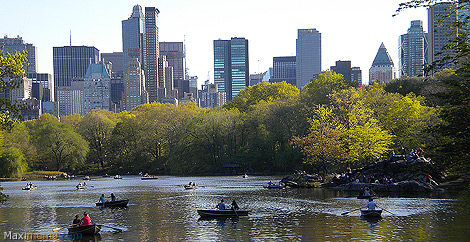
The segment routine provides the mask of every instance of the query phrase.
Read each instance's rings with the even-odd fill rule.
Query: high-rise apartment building
[[[438,3],[428,8],[428,59],[429,63],[433,63],[436,61],[441,60],[444,56],[449,54],[452,55],[452,50],[443,50],[444,46],[450,43],[450,40],[456,38],[456,28],[451,25],[458,19],[458,14],[455,10],[455,6],[450,2],[444,2],[442,3]],[[442,67],[443,68],[453,68],[452,63],[449,63]],[[440,70],[440,68],[434,70],[436,71]]]
[[[398,75],[400,76],[404,75],[409,76],[419,76],[424,74],[424,68],[427,63],[427,49],[428,45],[427,40],[427,33],[423,29],[423,24],[421,20],[411,20],[411,25],[406,34],[401,35],[399,38],[399,66]]]
[[[369,71],[369,84],[375,81],[382,82],[388,82],[396,78],[396,71],[392,60],[388,52],[383,43],[381,44],[375,58]]]
[[[296,41],[296,84],[297,88],[302,89],[306,84],[312,80],[314,76],[321,73],[321,33],[314,28],[312,29],[298,29],[298,37]]]
[[[38,101],[39,100],[46,102],[54,101],[54,87],[52,79],[52,75],[47,73],[28,73],[27,76],[28,79],[31,79],[33,84],[41,84],[42,90],[42,97],[40,100],[38,97]],[[33,95],[37,98],[38,96],[37,94]],[[33,89],[35,89],[35,86],[33,86]]]
[[[126,20],[122,20],[122,42],[123,46],[122,65],[122,69],[123,71],[127,69],[130,59],[135,58],[142,64],[143,45],[144,27],[144,15],[142,11],[142,7],[139,5],[135,5],[132,12],[131,16]]]
[[[153,7],[145,7],[145,19],[144,23],[145,27],[144,36],[144,48],[143,52],[144,64],[145,82],[147,86],[146,89],[148,93],[149,97],[149,102],[157,102],[158,90],[158,70],[159,48],[158,28],[157,23],[157,17],[160,12],[157,8]]]
[[[232,100],[240,91],[249,85],[249,66],[248,43],[248,39],[235,37],[230,40],[214,40],[214,81],[218,86],[219,92],[226,92],[227,98],[228,101]]]
[[[142,68],[140,63],[137,58],[133,59],[130,59],[128,66],[125,72],[123,80],[124,86],[124,90],[122,100],[122,106],[121,104],[122,111],[130,111],[134,108],[140,105],[148,102],[148,95],[146,89],[144,72]]]
[[[335,64],[335,66],[331,66],[330,69],[332,71],[338,74],[342,74],[344,79],[351,81],[351,61],[336,61]]]
[[[123,52],[115,52],[111,53],[101,53],[101,63],[105,64],[107,69],[110,73],[110,77],[113,78],[122,78],[124,74],[123,63]]]
[[[88,69],[84,77],[84,86],[83,97],[84,95],[83,103],[84,101],[83,108],[84,114],[85,114],[95,109],[99,109],[109,111],[110,109],[110,77],[107,69],[104,64],[100,63],[101,64],[91,64]]]
[[[99,63],[99,50],[92,46],[65,46],[63,47],[53,47],[53,53],[54,87],[56,92],[55,96],[55,100],[59,102],[59,114],[62,116],[67,116],[72,114],[72,108],[66,106],[70,104],[70,102],[75,102],[71,99],[72,95],[71,93],[64,93],[72,90],[69,88],[60,88],[63,87],[70,87],[72,83],[72,79],[83,79],[90,64],[95,64]]]
[[[18,36],[15,38],[8,38],[8,36],[4,36],[4,38],[0,38],[0,46],[3,46],[3,52],[5,53],[9,53],[13,55],[15,52],[19,52],[26,51],[27,53],[27,61],[28,65],[24,67],[24,69],[27,74],[30,73],[36,73],[37,71],[37,48],[32,44],[25,43],[25,41],[21,38],[23,37]]]
[[[160,56],[166,56],[166,60],[168,63],[168,67],[171,67],[172,71],[172,88],[167,84],[165,85],[168,90],[178,89],[178,94],[180,98],[183,96],[183,89],[182,91],[183,81],[187,78],[186,73],[184,45],[183,42],[160,42],[159,48]]]
[[[269,80],[271,83],[276,82],[280,82],[284,81],[289,84],[296,86],[296,56],[284,56],[282,57],[273,57],[273,76],[274,77]]]
[[[351,81],[356,82],[360,87],[362,84],[362,72],[360,68],[361,67],[352,67],[351,70]]]

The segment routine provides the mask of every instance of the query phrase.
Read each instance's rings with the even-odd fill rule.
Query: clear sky
[[[207,79],[209,71],[213,83],[213,40],[235,37],[246,37],[249,43],[250,74],[263,72],[272,66],[272,57],[295,55],[297,29],[308,28],[316,28],[322,35],[322,70],[327,70],[338,60],[350,60],[353,66],[360,66],[364,82],[368,82],[369,69],[381,43],[384,43],[397,68],[398,65],[398,36],[407,32],[411,20],[422,20],[427,32],[427,13],[425,8],[408,10],[395,17],[392,17],[402,0],[293,0],[289,1],[269,0],[164,0],[157,1],[143,0],[130,1],[122,0],[1,0],[0,33],[12,37],[19,35],[28,43],[34,44],[38,50],[38,72],[53,73],[52,47],[70,45],[70,30],[72,34],[72,45],[84,45],[97,47],[101,53],[118,52],[122,51],[121,21],[129,17],[135,4],[145,7],[157,7],[160,11],[158,21],[160,41],[179,42],[186,40],[187,66],[191,76],[198,76],[200,85]]]

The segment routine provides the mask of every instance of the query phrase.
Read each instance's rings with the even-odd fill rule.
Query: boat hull
[[[68,228],[69,233],[80,233],[83,235],[92,235],[97,234],[99,233],[101,229],[101,225],[91,224],[93,225],[85,225],[73,227]]]
[[[126,207],[129,201],[129,199],[124,199],[126,200],[110,201],[106,202],[102,203],[103,202],[94,203],[97,205],[95,206],[110,207]]]
[[[23,187],[22,190],[28,190],[29,191],[37,189],[37,187],[35,186],[33,187],[27,187],[29,188]]]
[[[159,179],[157,177],[142,177],[141,180],[148,180]]]
[[[284,188],[284,186],[274,185],[266,185],[268,186],[263,186],[264,188],[271,189],[280,189]]]
[[[361,210],[361,216],[366,217],[381,217],[382,210]]]
[[[369,196],[364,195],[360,195],[356,197],[359,199],[364,199],[375,198],[375,195],[367,195]]]
[[[225,210],[197,210],[198,214],[202,217],[222,217],[241,216],[248,216],[249,210],[235,210],[227,209]]]
[[[195,186],[189,185],[184,185],[184,188],[187,190],[196,189],[199,187]]]

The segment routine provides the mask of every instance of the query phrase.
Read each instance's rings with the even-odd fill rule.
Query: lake
[[[75,186],[83,180],[61,180],[49,181],[45,180],[31,181],[39,188],[31,191],[21,190],[27,182],[2,182],[3,192],[11,197],[0,206],[0,241],[6,236],[23,233],[56,234],[60,241],[72,241],[70,237],[66,237],[67,228],[52,233],[52,229],[70,224],[76,214],[82,216],[83,212],[88,212],[93,222],[115,228],[123,229],[122,234],[111,228],[103,228],[99,236],[83,239],[94,241],[369,241],[465,241],[470,239],[469,206],[470,200],[466,197],[444,193],[435,194],[390,196],[381,197],[374,199],[378,206],[385,209],[380,220],[368,220],[361,218],[358,210],[343,216],[342,213],[365,207],[367,201],[358,199],[351,194],[323,189],[266,189],[262,187],[270,181],[279,181],[282,177],[252,176],[244,178],[234,176],[212,177],[184,177],[162,176],[155,180],[142,180],[137,176],[123,176],[123,179],[92,177],[92,181],[86,181],[88,188],[84,190],[76,190]],[[196,209],[213,209],[222,198],[229,205],[234,198],[242,209],[250,210],[250,216],[218,219],[201,219]],[[131,199],[127,208],[101,208],[94,206],[103,192],[107,197],[113,192],[118,199]],[[195,181],[200,188],[193,190],[185,190],[182,186]]]

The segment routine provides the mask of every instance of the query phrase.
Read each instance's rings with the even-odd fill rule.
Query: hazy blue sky
[[[208,71],[213,82],[213,40],[235,37],[246,37],[249,41],[250,73],[262,72],[272,65],[272,57],[295,55],[295,44],[298,28],[315,28],[322,33],[322,70],[326,70],[338,60],[352,60],[352,65],[361,67],[364,81],[368,81],[369,69],[381,43],[383,41],[397,68],[398,62],[398,36],[407,32],[411,20],[422,20],[427,32],[427,13],[425,9],[408,10],[396,17],[392,17],[401,0],[293,0],[289,1],[271,0],[163,0],[159,1],[141,0],[136,1],[118,0],[2,0],[2,14],[0,14],[0,34],[15,37],[20,34],[27,43],[33,43],[38,49],[38,71],[52,73],[52,47],[69,45],[69,31],[72,31],[72,45],[85,45],[97,47],[101,53],[122,51],[121,21],[129,17],[135,4],[145,7],[154,6],[160,10],[158,21],[160,41],[173,41],[182,42],[186,38],[187,64],[191,75],[199,77],[199,84],[207,79]]]

